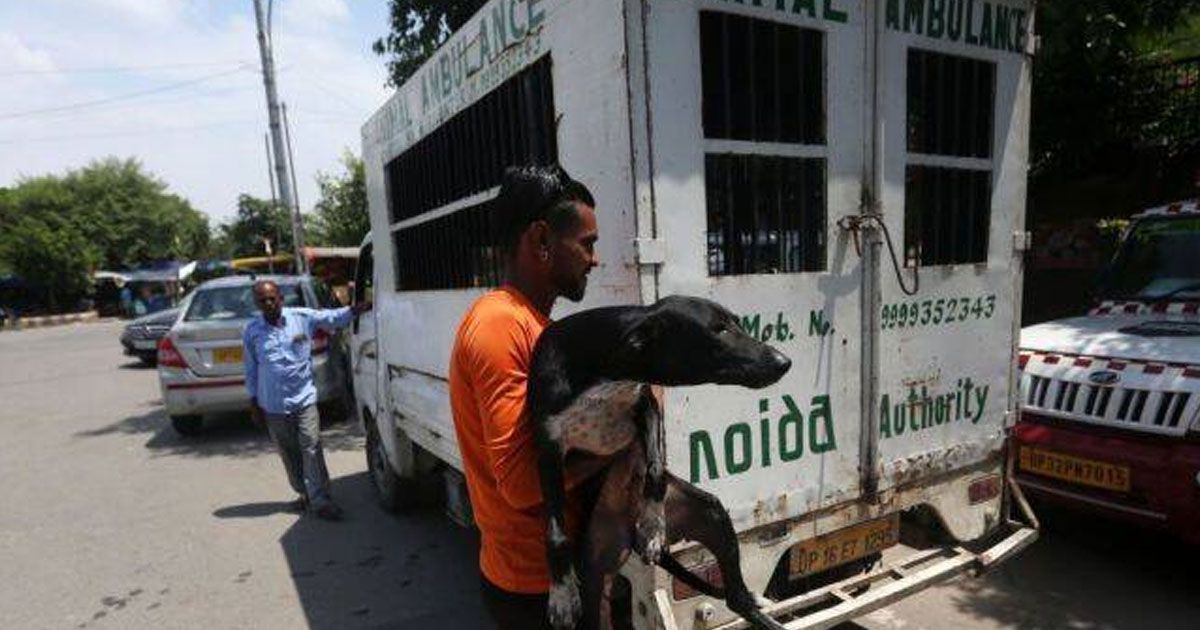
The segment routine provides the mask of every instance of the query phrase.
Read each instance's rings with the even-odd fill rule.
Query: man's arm
[[[258,380],[257,359],[249,329],[243,335],[243,360],[245,376],[245,386],[250,398],[250,414],[253,421],[260,425],[264,424],[265,418],[262,409],[257,403],[258,387]]]
[[[328,329],[341,329],[347,327],[353,320],[355,314],[351,306],[332,309],[305,309],[309,319],[311,328],[315,329],[319,328]]]

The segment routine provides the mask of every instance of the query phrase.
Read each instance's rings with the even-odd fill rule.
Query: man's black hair
[[[584,184],[571,178],[561,166],[556,164],[545,166],[532,165],[506,168],[499,193],[494,203],[493,218],[503,247],[510,252],[514,251],[520,236],[528,226],[536,221],[546,221],[554,233],[560,233],[575,226],[579,218],[576,204],[580,203],[595,208],[595,202],[591,193]]]

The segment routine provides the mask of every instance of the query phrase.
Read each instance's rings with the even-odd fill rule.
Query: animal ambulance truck
[[[1022,273],[1033,29],[1032,2],[1017,0],[491,0],[445,43],[362,127],[372,236],[363,243],[356,287],[359,300],[372,295],[376,308],[354,326],[352,357],[358,413],[365,423],[370,473],[385,505],[410,503],[415,476],[438,469],[448,478],[448,509],[462,521],[470,520],[447,390],[448,361],[457,324],[471,302],[502,281],[502,256],[488,215],[506,165],[559,162],[595,194],[601,238],[585,301],[557,306],[555,316],[602,305],[649,303],[672,294],[708,297],[739,314],[744,330],[789,355],[795,367],[777,384],[762,390],[715,386],[668,388],[664,396],[667,468],[720,498],[736,526],[746,581],[789,628],[820,628],[853,618],[956,575],[985,569],[1033,542],[1037,525],[1012,480],[1009,433],[1016,418],[1016,355]],[[624,567],[634,628],[737,628],[745,624],[722,606],[633,557]],[[684,542],[670,552],[698,574],[719,578],[710,554]],[[924,542],[911,554],[892,549],[900,540]]]

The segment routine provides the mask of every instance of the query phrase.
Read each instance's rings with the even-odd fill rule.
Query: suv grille
[[[1028,385],[1023,392],[1023,401],[1027,407],[1061,412],[1093,419],[1132,424],[1143,424],[1160,427],[1175,428],[1180,426],[1185,409],[1193,396],[1188,391],[1166,391],[1156,392],[1145,389],[1113,387],[1087,384],[1033,375],[1028,376]]]
[[[1020,401],[1024,409],[1049,416],[1146,432],[1182,435],[1200,411],[1200,367],[1174,364],[1161,364],[1023,351],[1020,357]]]

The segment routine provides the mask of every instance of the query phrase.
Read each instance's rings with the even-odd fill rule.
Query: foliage
[[[306,224],[306,243],[313,245],[346,246],[358,246],[370,228],[368,213],[364,165],[362,160],[345,150],[342,157],[343,173],[335,175],[326,173],[319,173],[316,179],[321,193],[312,218]]]
[[[73,307],[80,297],[85,295],[90,285],[90,273],[99,259],[99,252],[76,227],[57,214],[33,215],[25,214],[3,226],[3,236],[0,240],[0,257],[5,260],[9,269],[27,282],[35,296],[53,311]]]
[[[485,4],[487,0],[389,0],[390,14],[390,32],[373,43],[374,53],[386,57],[389,74],[387,85],[399,87],[430,57],[449,35],[465,24],[467,20]]]
[[[1179,53],[1170,47],[1177,38],[1167,36],[1189,23],[1200,8],[1200,0],[1100,0],[1085,2],[1058,0],[1039,4],[1036,24],[1043,43],[1034,64],[1032,130],[1032,161],[1034,177],[1049,178],[1116,171],[1126,166],[1133,151],[1147,145],[1167,142],[1164,118],[1170,115],[1165,102],[1165,90],[1153,66]]]
[[[159,260],[195,259],[208,253],[209,233],[207,218],[179,196],[169,193],[165,183],[145,171],[137,160],[108,157],[61,176],[49,175],[24,179],[0,195],[0,266],[24,278],[51,307],[70,307],[86,291],[89,272],[100,268],[124,269]]]
[[[216,239],[213,249],[216,255],[226,258],[252,257],[267,255],[263,240],[268,238],[272,252],[276,254],[292,252],[293,243],[289,210],[281,203],[257,198],[247,194],[241,194],[238,198],[238,207],[236,216],[229,222],[218,226]]]

